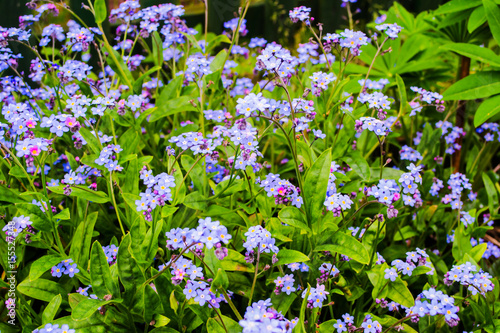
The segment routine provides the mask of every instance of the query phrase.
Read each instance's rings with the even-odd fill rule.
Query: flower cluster
[[[32,225],[32,221],[31,221],[29,216],[28,216],[21,215],[17,217],[13,217],[11,221],[9,222],[3,227],[2,231],[4,231],[7,236],[7,239],[14,239],[25,229],[31,226]]]
[[[209,249],[215,247],[220,249],[221,243],[227,244],[232,237],[225,226],[221,225],[219,221],[212,221],[210,217],[198,220],[199,226],[195,229],[184,228],[184,229],[179,228],[173,229],[166,233],[167,241],[167,247],[172,250],[184,248],[194,243],[200,248],[205,247]]]
[[[70,329],[68,325],[66,324],[59,326],[59,324],[56,324],[46,323],[43,328],[33,330],[33,333],[76,333],[75,329]]]
[[[61,274],[67,275],[70,277],[72,277],[77,273],[80,271],[77,267],[77,263],[73,263],[73,259],[65,259],[60,263],[55,266],[52,267],[51,272],[52,276],[56,277],[60,277],[63,275]]]
[[[273,332],[285,333],[291,333],[293,329],[298,321],[298,317],[291,321],[286,319],[284,315],[272,308],[271,299],[255,302],[247,308],[243,319],[239,321],[239,325],[243,328],[243,333]]]
[[[106,167],[109,172],[116,171],[122,171],[123,169],[116,161],[117,157],[113,154],[119,154],[123,149],[121,149],[120,145],[108,145],[102,149],[99,156],[95,161],[96,164]]]
[[[339,34],[335,33],[327,33],[322,39],[326,40],[325,45],[329,47],[334,47],[338,45],[343,49],[348,49],[353,56],[358,56],[361,52],[360,47],[368,44],[369,40],[365,33],[357,31],[347,29]]]
[[[268,197],[274,196],[276,204],[291,204],[299,208],[303,205],[303,200],[300,194],[300,189],[292,184],[287,180],[283,180],[276,174],[269,173],[265,180],[260,181],[259,185],[263,187]]]
[[[376,26],[377,30],[385,32],[389,38],[394,39],[396,39],[403,28],[404,27],[401,27],[395,23],[391,24],[383,24]]]
[[[305,22],[308,26],[310,23],[310,16],[311,8],[303,6],[300,6],[300,7],[293,8],[295,9],[289,11],[289,16],[291,20],[295,23],[299,21]]]
[[[444,284],[450,285],[454,282],[458,282],[462,285],[467,287],[468,291],[470,291],[473,296],[479,293],[484,296],[487,292],[492,291],[495,287],[491,281],[492,276],[486,272],[481,269],[478,270],[476,266],[470,262],[465,263],[460,265],[454,265],[450,271],[445,274]]]
[[[176,186],[174,177],[165,173],[161,173],[156,176],[153,175],[151,170],[147,170],[145,166],[140,172],[140,178],[147,187],[146,191],[141,193],[140,194],[141,199],[134,201],[137,207],[137,211],[145,211],[143,213],[147,220],[151,220],[152,216],[151,215],[152,210],[159,206],[165,205],[166,201],[172,200],[172,189]]]
[[[277,246],[275,245],[276,241],[268,230],[259,225],[258,226],[250,227],[246,233],[244,234],[247,238],[243,245],[247,252],[247,256],[254,252],[254,249],[257,248],[257,253],[268,253],[273,252],[274,254],[278,254],[279,250]]]
[[[417,247],[416,251],[411,251],[406,253],[406,262],[398,259],[394,260],[391,264],[394,268],[389,269],[397,275],[396,270],[404,275],[411,276],[415,268],[422,266],[429,268],[429,271],[425,273],[428,275],[434,275],[434,269],[431,262],[429,257],[425,251],[418,248]],[[394,281],[395,277],[393,280],[394,275],[390,274],[391,281]],[[385,272],[388,272],[387,268]],[[386,279],[389,277],[385,277]]]
[[[416,162],[423,159],[422,155],[415,149],[412,148],[406,145],[404,145],[399,152],[401,160],[408,160],[412,162]]]
[[[317,72],[308,78],[312,79],[311,80],[311,84],[313,89],[313,94],[316,96],[320,96],[323,91],[327,90],[329,82],[330,83],[337,79],[336,78],[333,73],[329,73]]]
[[[339,193],[335,193],[326,198],[324,204],[325,205],[327,210],[333,212],[335,217],[336,216],[340,216],[342,211],[350,209],[353,202],[349,196],[344,194]]]
[[[302,298],[306,298],[307,296],[307,303],[308,301],[307,307],[312,309],[313,308],[321,308],[323,305],[323,301],[325,301],[329,292],[325,290],[325,285],[321,285],[319,284],[315,287],[317,288],[312,287],[308,290],[304,290],[302,294]]]
[[[444,315],[447,324],[451,327],[458,325],[459,318],[458,315],[459,307],[454,305],[455,301],[453,297],[448,296],[441,291],[437,291],[433,288],[424,291],[416,298],[414,307],[406,308],[406,315],[412,316],[411,321],[416,323],[421,318],[427,315],[431,316]]]
[[[442,199],[442,203],[447,204],[451,204],[452,209],[462,209],[463,203],[461,200],[462,192],[466,189],[471,190],[472,186],[471,184],[464,174],[458,173],[452,173],[450,177],[447,183],[448,183],[451,193],[445,195]]]
[[[118,251],[119,248],[116,245],[112,244],[111,245],[105,246],[102,247],[104,253],[106,257],[106,259],[109,265],[112,265],[116,263],[116,262]]]
[[[289,295],[297,290],[294,286],[295,279],[293,278],[293,274],[286,274],[288,275],[284,275],[284,277],[278,277],[273,281],[276,285],[276,287],[274,291],[276,295],[278,295],[282,292],[284,292],[288,295]]]
[[[358,133],[362,133],[364,130],[368,130],[373,132],[378,136],[385,136],[389,134],[391,130],[386,125],[384,122],[378,119],[371,117],[362,117],[358,120],[356,120],[355,127],[355,128]]]

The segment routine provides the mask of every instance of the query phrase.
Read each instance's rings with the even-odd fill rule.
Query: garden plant
[[[1,240],[1,332],[71,333],[76,332],[322,332],[500,332],[499,238],[500,56],[500,0],[451,0],[435,10],[413,15],[397,2],[368,23],[357,21],[356,0],[342,0],[343,30],[325,31],[305,2],[280,17],[293,27],[295,39],[286,46],[254,35],[245,27],[250,0],[246,0],[220,36],[208,31],[208,25],[187,26],[182,5],[168,3],[142,8],[138,0],[125,0],[113,9],[103,0],[86,1],[81,6],[95,17],[90,26],[62,1],[31,1],[26,4],[33,14],[21,16],[17,27],[0,27],[0,190]],[[21,70],[21,60],[30,63],[28,70]],[[60,23],[60,14],[72,18]]]

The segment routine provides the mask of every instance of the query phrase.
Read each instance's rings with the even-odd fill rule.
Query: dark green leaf
[[[305,231],[310,234],[312,233],[311,229],[307,226],[306,217],[298,208],[292,206],[288,206],[279,211],[278,216],[282,222],[287,224]]]
[[[33,263],[30,268],[29,278],[32,282],[37,279],[41,276],[48,270],[59,263],[66,258],[59,255],[46,255],[41,257],[34,262]]]
[[[370,167],[365,158],[364,158],[359,150],[355,150],[348,153],[348,155],[341,158],[364,180],[369,180],[371,175]]]
[[[482,173],[482,177],[488,198],[488,204],[489,210],[491,215],[495,215],[498,210],[499,200],[498,192],[496,188],[494,183],[491,178],[487,173]]]
[[[24,203],[16,204],[16,207],[21,215],[29,216],[32,222],[32,226],[36,229],[44,231],[52,231],[53,225],[39,206],[32,204]]]
[[[184,200],[184,205],[190,208],[203,211],[207,209],[207,199],[197,191],[196,191],[187,195]]]
[[[38,279],[34,281],[25,280],[19,284],[17,288],[19,292],[30,297],[47,302],[50,302],[56,295],[60,295],[67,300],[67,291],[59,283],[52,281],[44,279]]]
[[[485,72],[480,72],[470,75],[455,83],[443,93],[444,100],[469,100],[483,98],[491,96],[500,93],[500,72],[496,71],[489,71]]]
[[[99,155],[101,150],[101,145],[95,135],[90,132],[87,128],[81,127],[79,131],[83,138],[90,147],[95,154]]]
[[[336,232],[331,238],[331,244],[318,245],[315,249],[315,251],[329,251],[333,253],[339,253],[347,256],[363,264],[368,264],[370,260],[369,254],[363,245],[353,237],[350,235],[345,234],[341,232]]]
[[[477,127],[481,126],[485,122],[490,118],[499,113],[500,113],[500,95],[496,95],[498,96],[491,97],[483,101],[476,111],[474,118],[474,126]]]
[[[485,10],[489,27],[494,38],[499,45],[500,43],[500,9],[498,5],[492,0],[483,0],[483,3]]]
[[[449,50],[457,53],[463,56],[494,66],[500,67],[500,56],[496,55],[493,51],[485,47],[481,47],[473,44],[467,43],[452,43],[441,46],[441,48]]]
[[[101,245],[98,241],[95,241],[92,246],[91,254],[90,269],[90,273],[92,288],[93,292],[102,300],[106,295],[111,295],[115,298],[117,298],[119,294],[119,290],[117,285],[111,275],[108,262]]]
[[[314,223],[320,218],[324,205],[328,183],[331,164],[331,149],[328,149],[320,155],[308,171],[305,177],[303,199],[307,206],[305,206],[306,212],[310,225]]]
[[[71,258],[81,267],[86,270],[88,266],[89,255],[90,255],[91,242],[95,224],[97,220],[98,212],[93,212],[87,216],[86,220],[82,221],[78,226],[73,237],[73,241],[71,245],[71,248],[69,253]]]
[[[131,238],[130,234],[127,234],[123,239],[119,247],[117,258],[118,271],[120,279],[122,283],[126,290],[131,289],[145,282],[145,278],[143,273],[140,269],[138,265],[136,260],[132,257],[129,249]]]

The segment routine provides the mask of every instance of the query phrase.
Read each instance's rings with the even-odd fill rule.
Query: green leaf
[[[47,217],[42,211],[39,206],[32,204],[24,203],[16,204],[16,207],[21,214],[29,217],[32,222],[32,226],[36,229],[49,232],[53,230],[53,225]]]
[[[157,310],[161,305],[160,300],[158,294],[150,285],[146,285],[144,291],[143,295],[144,301],[144,321],[148,323],[153,319],[153,315],[157,312]]]
[[[135,94],[140,94],[142,90],[142,86],[145,79],[151,75],[151,74],[156,72],[160,70],[161,68],[161,66],[154,66],[154,67],[150,69],[139,77],[134,83],[133,86],[133,90]]]
[[[59,255],[46,255],[41,257],[34,262],[32,264],[30,268],[29,277],[30,281],[33,281],[37,279],[41,276],[48,270],[59,263],[66,258],[62,257]]]
[[[95,224],[97,220],[98,212],[93,212],[87,216],[86,220],[80,223],[77,228],[74,235],[69,254],[70,256],[77,264],[79,266],[86,270],[88,266],[90,247],[91,249],[91,242]]]
[[[363,264],[368,264],[370,260],[370,257],[367,251],[363,245],[353,237],[350,235],[345,234],[341,232],[336,232],[331,238],[331,244],[325,244],[317,246],[314,250],[317,251],[329,251],[333,253],[337,252],[338,253],[345,255]]]
[[[309,234],[313,233],[307,225],[306,218],[302,212],[297,208],[292,206],[288,206],[279,211],[278,216],[282,222],[305,231]]]
[[[407,94],[405,84],[403,80],[399,74],[396,74],[396,80],[399,94],[400,104],[400,114],[403,115],[403,111],[406,106],[407,102]]]
[[[160,95],[156,102],[157,109],[153,111],[150,118],[149,122],[154,122],[169,115],[187,111],[198,111],[190,102],[190,100],[194,99],[189,96],[183,96],[173,99],[169,99],[165,98],[164,94],[165,88]]]
[[[61,284],[50,280],[42,279],[38,279],[34,281],[30,281],[27,279],[20,283],[17,288],[19,292],[30,297],[47,302],[50,302],[56,295],[60,295],[67,300],[67,292],[61,285]]]
[[[487,243],[483,243],[474,247],[469,251],[469,255],[477,262],[479,262],[481,259],[487,248]]]
[[[500,56],[496,55],[492,50],[485,47],[481,47],[473,44],[467,43],[452,43],[441,46],[441,48],[455,52],[463,56],[488,64],[495,66],[500,67]]]
[[[226,272],[225,273],[224,269],[219,268],[217,271],[217,272],[213,281],[212,282],[212,287],[213,287],[217,290],[226,289],[228,288],[229,282]]]
[[[405,284],[398,276],[394,282],[390,281],[388,284],[388,290],[387,297],[400,304],[406,307],[410,307],[414,306],[414,299],[411,293],[408,288]]]
[[[303,298],[299,315],[299,321],[294,329],[294,332],[300,333],[304,333],[306,332],[305,323],[306,313],[306,309],[308,302],[308,297],[310,293],[311,286],[308,284],[305,294],[307,296]]]
[[[91,202],[98,203],[104,203],[109,202],[109,198],[105,192],[99,191],[93,191],[84,187],[73,186],[71,187],[72,193],[71,191],[70,197],[77,197]],[[64,184],[59,186],[55,186],[49,187],[50,191],[59,194],[64,194]]]
[[[494,183],[491,178],[487,173],[483,173],[482,176],[485,188],[488,198],[488,204],[489,210],[491,215],[495,215],[498,209],[499,198],[497,189],[496,188]]]
[[[225,59],[226,59],[227,55],[227,51],[224,49],[223,49],[216,55],[210,64],[210,70],[213,72],[215,72],[223,67]]]
[[[452,13],[472,8],[476,7],[481,5],[481,0],[452,0],[439,7],[435,12],[435,14],[441,14]]]
[[[79,132],[95,154],[99,155],[101,150],[99,141],[94,134],[91,133],[87,128],[81,127],[79,131]]]
[[[469,100],[483,98],[491,96],[500,93],[500,72],[496,71],[489,71],[485,72],[478,72],[462,79],[455,83],[443,93],[444,100]]]
[[[115,298],[117,298],[119,294],[119,289],[111,275],[111,274],[108,262],[101,245],[98,241],[95,241],[92,246],[91,253],[91,260],[90,273],[92,288],[93,292],[100,298],[103,299],[107,295],[111,295]]]
[[[15,192],[9,188],[5,186],[0,186],[0,202],[19,203],[26,203],[26,200],[20,196]]]
[[[500,9],[498,5],[492,0],[483,0],[483,3],[485,10],[489,27],[494,38],[499,45],[500,43]]]
[[[105,305],[117,301],[113,300],[107,301],[103,301],[98,299],[86,298],[79,302],[72,311],[71,316],[74,320],[84,320],[90,317],[101,307]]]
[[[120,244],[117,257],[118,273],[121,281],[126,290],[132,289],[145,282],[145,278],[143,273],[140,269],[138,265],[136,260],[132,257],[129,249],[131,238],[130,234],[127,234],[123,239]]]
[[[303,262],[308,261],[310,260],[308,256],[307,256],[301,252],[294,250],[285,249],[281,249],[278,253],[277,258],[278,256],[278,265],[284,265],[297,262]]]
[[[483,101],[476,111],[474,118],[474,126],[477,127],[481,126],[485,122],[490,118],[499,113],[500,113],[500,95],[496,95],[498,96],[491,97]]]
[[[371,173],[370,167],[365,158],[364,158],[359,150],[355,150],[348,153],[347,156],[342,157],[342,160],[348,164],[362,179],[366,181],[370,179]]]
[[[232,333],[236,333],[241,332],[243,328],[235,321],[232,319],[228,317],[221,315],[222,319],[227,330],[227,332],[224,328],[220,322],[220,318],[212,318],[208,319],[207,324],[207,332],[210,333],[228,333],[228,332]]]
[[[105,21],[107,16],[107,12],[105,0],[95,0],[94,5],[95,15],[95,19],[97,24],[100,24]]]
[[[44,325],[53,321],[62,302],[62,298],[61,295],[57,295],[52,298],[52,300],[47,305],[44,310],[42,314],[42,324]]]
[[[331,164],[331,149],[328,149],[321,154],[308,171],[305,177],[303,199],[307,206],[305,207],[307,216],[309,221],[309,225],[313,224],[321,217],[321,213],[323,208],[326,195]]]
[[[134,80],[132,74],[129,69],[127,65],[126,65],[121,57],[121,54],[119,53],[107,44],[105,44],[106,50],[109,54],[109,55],[106,59],[107,62],[112,69],[119,77],[122,83],[126,84],[128,86],[132,89]]]
[[[205,190],[207,186],[205,172],[201,164],[196,162],[192,157],[185,155],[181,156],[181,164],[184,169],[186,173],[190,170],[189,176],[193,182],[195,189],[201,193],[205,193]]]
[[[184,205],[190,208],[203,211],[207,209],[207,199],[197,191],[195,191],[186,196],[184,200]]]
[[[222,268],[226,271],[233,271],[250,272],[254,272],[254,266],[246,262],[244,255],[237,251],[228,248],[228,255],[224,259],[220,261]]]
[[[159,67],[160,69],[163,64],[164,60],[163,55],[163,42],[160,35],[156,30],[152,34],[152,42],[153,58],[155,65]]]
[[[58,219],[61,220],[70,220],[70,212],[69,208],[66,208],[60,212],[52,217],[56,220]]]
[[[174,214],[178,209],[178,207],[170,206],[166,205],[162,207],[161,213],[161,217],[164,218],[168,217]]]
[[[468,26],[467,26],[469,33],[473,32],[485,23],[487,20],[486,12],[485,11],[484,6],[479,6],[472,12],[468,20]]]

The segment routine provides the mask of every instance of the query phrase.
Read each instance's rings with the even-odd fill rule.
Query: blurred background
[[[251,37],[262,37],[268,40],[284,41],[293,34],[293,26],[288,18],[288,11],[294,7],[304,5],[312,8],[312,15],[316,21],[324,24],[325,31],[332,32],[336,29],[345,28],[345,22],[346,8],[341,8],[342,0],[251,0],[251,6],[247,14],[247,27]],[[223,23],[236,16],[239,8],[245,0],[207,0],[209,7],[209,30],[215,33],[220,33],[223,28]],[[351,4],[353,11],[357,11],[354,15],[354,19],[359,21],[361,25],[377,17],[380,11],[388,9],[395,1],[391,0],[358,0],[357,3]],[[185,18],[192,27],[204,22],[204,4],[202,0],[174,0],[170,1],[160,0],[140,0],[142,7],[169,2],[184,5],[186,10]],[[25,5],[27,1],[23,0],[0,0],[0,25],[7,27],[18,26],[18,16],[30,13]],[[415,14],[423,11],[435,9],[448,0],[398,0],[407,10]],[[87,4],[87,0],[65,0],[64,2],[90,25],[92,25],[93,18],[87,10],[82,9],[82,2]],[[108,10],[119,6],[122,0],[107,0]],[[61,13],[59,20],[65,21],[70,17],[62,17],[66,13]]]

